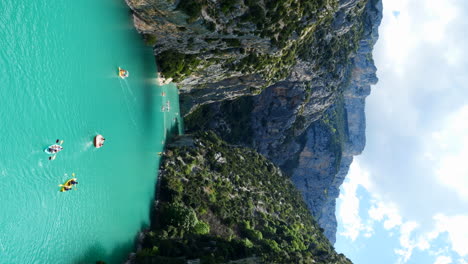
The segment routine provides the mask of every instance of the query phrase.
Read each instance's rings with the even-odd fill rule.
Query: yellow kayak
[[[129,75],[128,71],[119,67],[118,66],[119,73],[118,73],[120,78],[124,79],[128,77]]]
[[[62,192],[67,191],[72,189],[73,185],[78,183],[77,180],[77,178],[72,178],[68,180],[63,184],[59,185],[60,188],[61,186],[60,192]]]

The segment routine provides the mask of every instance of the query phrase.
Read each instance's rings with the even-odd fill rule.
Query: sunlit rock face
[[[305,146],[299,153],[299,163],[293,171],[293,180],[295,184],[301,191],[309,207],[321,226],[325,230],[325,234],[333,244],[336,240],[336,232],[337,224],[335,214],[336,199],[339,195],[339,189],[347,174],[354,155],[358,155],[363,151],[365,144],[365,98],[370,94],[371,86],[377,83],[376,70],[372,57],[372,48],[378,38],[378,29],[382,16],[382,3],[378,1],[371,1],[368,5],[366,15],[364,37],[361,41],[356,55],[352,60],[350,82],[344,88],[344,106],[346,114],[346,139],[343,144],[340,157],[330,147],[330,141],[333,137],[329,129],[319,122],[314,123],[307,129]],[[327,111],[333,111],[332,107]]]

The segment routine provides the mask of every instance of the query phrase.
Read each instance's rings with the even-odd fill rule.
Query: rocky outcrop
[[[378,1],[370,1],[368,6],[365,18],[365,25],[364,37],[361,41],[357,54],[352,60],[352,65],[349,83],[344,88],[343,98],[345,114],[345,138],[338,153],[334,153],[333,140],[334,136],[330,131],[329,127],[323,125],[323,120],[314,123],[307,131],[304,150],[300,151],[298,165],[293,171],[293,180],[295,184],[301,191],[311,211],[325,231],[325,235],[334,243],[336,239],[336,232],[337,224],[335,214],[335,202],[339,194],[339,189],[347,174],[354,155],[358,155],[363,151],[365,144],[365,99],[370,93],[370,86],[377,82],[376,71],[372,58],[372,48],[378,38],[378,29],[382,16],[382,3]],[[340,105],[336,105],[328,110],[332,112]]]
[[[355,49],[362,32],[361,18],[366,0],[342,1],[272,1],[233,0],[213,1],[189,0],[180,2],[167,0],[126,0],[134,12],[134,19],[137,29],[149,39],[154,40],[154,51],[157,56],[159,69],[166,77],[174,78],[180,88],[182,113],[189,114],[201,105],[230,100],[243,96],[259,94],[266,88],[280,81],[293,85],[302,87],[305,82],[315,84],[302,91],[307,93],[316,88],[323,90],[321,96],[332,97],[337,88],[338,80],[344,77],[349,59]],[[303,103],[315,104],[304,97]],[[306,120],[309,113],[305,112]]]

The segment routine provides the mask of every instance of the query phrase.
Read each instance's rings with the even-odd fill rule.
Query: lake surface
[[[170,129],[180,124],[177,88],[173,84],[162,87],[156,85],[156,67],[151,48],[146,47],[133,27],[130,12],[123,0],[101,0],[61,1],[29,0],[25,1],[1,0],[0,5],[0,104],[0,141],[2,146],[0,152],[0,263],[95,263],[98,259],[115,264],[123,261],[132,248],[135,236],[141,228],[149,225],[149,211],[154,194],[160,152]],[[43,149],[55,143],[56,139],[64,140],[63,149],[52,161]],[[58,186],[70,178],[74,172],[79,182],[75,190],[60,192]],[[102,134],[106,139],[105,145],[98,150],[91,142],[96,134]],[[131,73],[125,81],[116,75],[119,65]],[[161,110],[168,100],[171,107],[167,113]]]

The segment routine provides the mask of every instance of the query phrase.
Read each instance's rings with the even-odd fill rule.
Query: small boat
[[[105,139],[102,135],[98,134],[100,135],[95,136],[94,141],[94,145],[97,149],[98,148],[102,147],[105,141]]]
[[[61,151],[64,148],[61,145],[55,144],[53,145],[52,145],[48,147],[44,150],[45,153],[50,154],[50,155],[55,154]]]
[[[129,72],[126,70],[119,67],[118,68],[119,72],[118,73],[120,78],[124,79],[128,77],[129,76]]]
[[[170,110],[170,101],[167,101],[165,105],[162,106],[162,111],[165,112],[169,112]]]
[[[60,188],[61,186],[60,192],[63,192],[69,190],[73,187],[73,185],[78,183],[77,180],[77,178],[72,178],[68,180],[63,184],[59,185]]]

